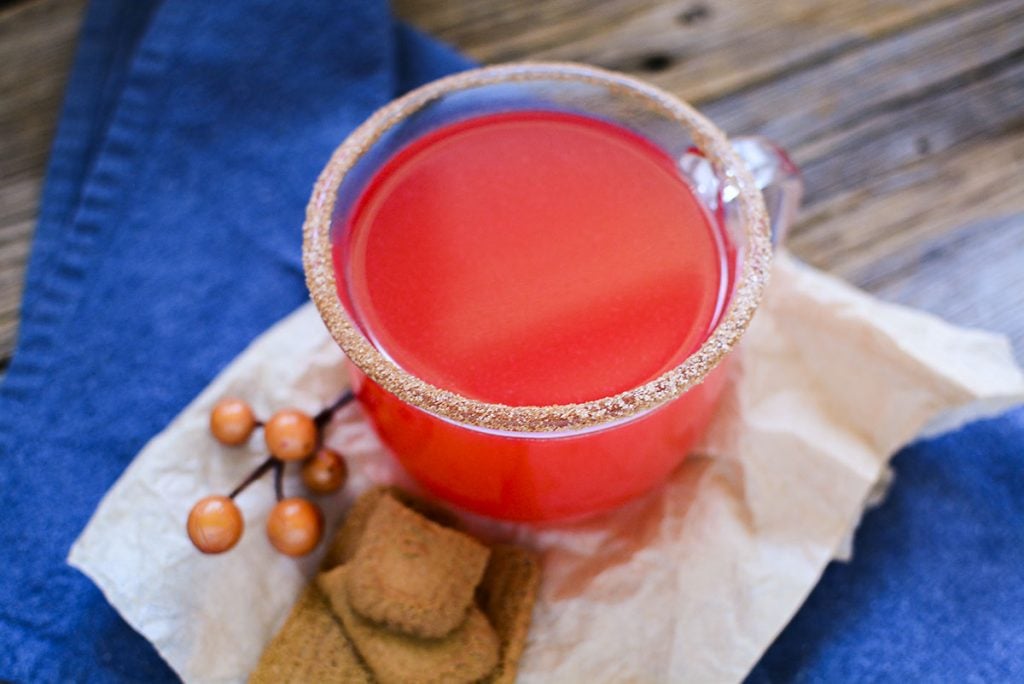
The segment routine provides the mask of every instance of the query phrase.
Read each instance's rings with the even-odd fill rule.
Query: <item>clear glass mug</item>
[[[304,230],[304,265],[311,294],[329,330],[350,359],[353,386],[370,422],[407,471],[429,491],[461,507],[495,518],[540,521],[576,517],[611,508],[658,485],[678,466],[709,423],[722,390],[728,358],[754,314],[770,270],[772,237],[777,243],[799,204],[801,186],[797,170],[780,149],[758,137],[729,141],[711,122],[674,96],[628,76],[581,65],[528,63],[493,66],[466,72],[427,84],[379,110],[340,145],[320,176],[309,202]],[[432,385],[402,369],[375,346],[364,324],[339,293],[331,246],[359,195],[381,165],[407,144],[438,127],[480,114],[539,109],[572,112],[615,123],[642,135],[678,161],[679,170],[729,244],[726,309],[699,349],[676,367],[642,385],[613,396],[577,404],[514,406],[488,403]]]

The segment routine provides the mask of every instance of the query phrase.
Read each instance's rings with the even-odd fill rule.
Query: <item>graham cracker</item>
[[[476,587],[482,578],[490,553],[488,548],[470,536],[434,523],[390,497],[381,497],[366,523],[364,534],[350,563],[348,577],[348,601],[354,610],[365,618],[397,631],[425,638],[442,638],[462,624],[472,603]]]
[[[249,679],[250,684],[308,684],[316,682],[335,682],[343,684],[368,684],[373,681],[370,672],[364,667],[341,625],[335,617],[326,598],[312,583],[304,591],[285,623],[263,651],[259,662]]]
[[[477,601],[502,642],[498,667],[485,681],[491,684],[511,684],[515,679],[519,661],[524,650],[540,579],[539,563],[533,554],[519,547],[505,544],[492,546],[490,560],[482,581],[477,591]]]
[[[496,634],[479,608],[472,606],[461,624],[447,636],[437,639],[426,639],[386,629],[356,613],[348,601],[348,566],[340,566],[319,576],[317,581],[321,589],[329,598],[332,610],[340,619],[358,652],[381,684],[469,684],[480,680],[490,674],[498,663],[500,644]]]

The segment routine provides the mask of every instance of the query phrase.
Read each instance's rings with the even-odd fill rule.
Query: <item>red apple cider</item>
[[[542,110],[478,116],[431,131],[404,148],[377,171],[335,234],[334,257],[340,296],[368,338],[400,367],[436,386],[484,401],[515,406],[575,403],[609,396],[641,385],[680,363],[705,340],[725,308],[732,248],[668,155],[646,139],[622,127],[579,115]],[[354,370],[360,398],[377,431],[412,475],[436,494],[483,514],[512,519],[550,519],[605,509],[658,483],[679,463],[710,417],[722,384],[720,368],[690,392],[662,407],[620,423],[571,433],[500,433],[457,424],[405,404]]]

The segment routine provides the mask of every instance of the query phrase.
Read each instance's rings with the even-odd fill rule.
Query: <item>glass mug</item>
[[[405,469],[430,492],[463,508],[494,518],[540,521],[577,517],[609,509],[658,485],[678,466],[710,421],[724,385],[728,358],[753,316],[769,275],[772,247],[794,215],[802,190],[796,169],[781,150],[760,138],[742,138],[730,143],[719,129],[682,101],[653,86],[624,75],[577,64],[522,63],[487,67],[457,74],[422,86],[379,110],[341,144],[321,174],[308,205],[304,233],[304,263],[309,289],[328,329],[349,358],[354,389],[371,424]],[[610,396],[569,404],[510,405],[489,402],[429,383],[400,366],[380,344],[348,292],[349,265],[337,270],[332,244],[345,242],[356,203],[381,166],[414,141],[446,125],[486,115],[540,111],[576,114],[613,124],[638,134],[668,155],[728,247],[721,278],[724,297],[721,314],[698,348],[675,366],[641,384]]]

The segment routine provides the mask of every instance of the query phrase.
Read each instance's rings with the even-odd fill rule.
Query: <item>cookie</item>
[[[443,527],[459,529],[459,522],[457,517],[452,511],[425,499],[418,498],[396,487],[389,487],[388,491],[392,497],[410,509]]]
[[[533,607],[539,586],[540,572],[538,561],[532,553],[515,546],[498,544],[492,547],[490,559],[482,581],[477,591],[477,599],[484,613],[495,630],[501,642],[499,666],[486,681],[490,684],[510,684],[514,682],[519,660],[525,647]]]
[[[351,566],[340,566],[319,576],[317,581],[323,593],[329,597],[332,610],[341,621],[354,646],[380,684],[454,684],[476,682],[489,675],[498,663],[500,645],[497,635],[480,609],[473,605],[459,626],[446,636],[438,639],[426,639],[396,632],[374,623],[355,612],[349,602],[347,588]]]
[[[250,684],[307,684],[313,682],[337,682],[347,684],[367,684],[373,680],[369,672],[362,664],[355,650],[332,611],[325,597],[315,585],[309,585],[301,596],[285,623],[264,650],[258,664],[249,679]]]
[[[348,562],[354,556],[359,541],[362,537],[370,516],[381,499],[390,495],[388,487],[375,487],[365,492],[355,500],[344,520],[330,543],[321,564],[321,570],[326,571]]]
[[[321,565],[321,571],[329,570],[352,559],[370,516],[383,497],[391,497],[442,526],[455,527],[457,521],[453,514],[446,510],[415,498],[395,487],[378,486],[368,490],[356,499],[327,549]]]
[[[381,498],[367,521],[362,539],[351,561],[347,587],[349,603],[361,616],[397,631],[425,638],[440,638],[463,623],[487,564],[490,549],[471,537],[428,520],[390,497]]]

